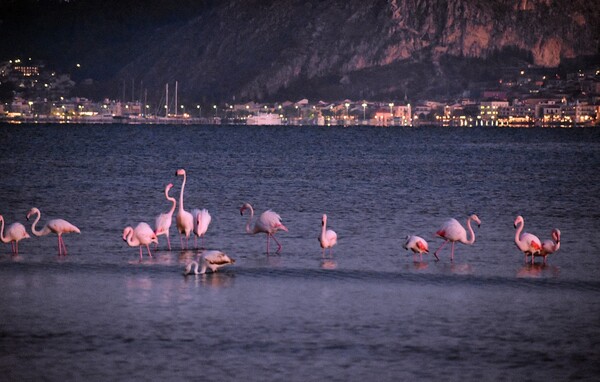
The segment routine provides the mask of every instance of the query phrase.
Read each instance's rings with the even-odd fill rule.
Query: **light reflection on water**
[[[260,128],[150,126],[2,126],[0,138],[10,149],[0,153],[0,212],[8,222],[21,221],[32,205],[42,209],[41,223],[60,216],[81,228],[81,235],[65,235],[69,256],[58,257],[55,236],[23,240],[19,257],[12,257],[6,244],[0,252],[0,372],[8,379],[187,379],[201,376],[210,380],[427,380],[538,380],[593,379],[599,374],[598,360],[599,254],[600,132],[593,130]],[[170,207],[163,194],[165,184],[173,182],[172,196],[178,197],[181,182],[173,173],[181,166],[187,170],[185,209],[207,208],[214,217],[206,237],[206,247],[224,251],[237,262],[215,274],[182,276],[185,263],[198,258],[199,250],[181,251],[173,222],[171,234],[172,251],[166,251],[164,237],[153,258],[138,259],[138,249],[128,247],[120,238],[123,227],[145,221],[153,225],[154,217]],[[408,233],[423,236],[434,250],[442,242],[432,234],[449,216],[464,222],[473,211],[483,220],[473,247],[457,244],[453,264],[444,250],[436,263],[430,254],[417,261],[400,246]],[[526,264],[513,243],[515,215],[526,217],[525,229],[547,239],[553,226],[562,229],[561,250],[548,258],[548,264]],[[290,231],[276,234],[283,246],[282,254],[265,254],[265,236],[246,236],[239,206],[248,200],[258,212],[271,208],[280,214]],[[323,212],[340,239],[331,256],[323,256],[317,240]]]

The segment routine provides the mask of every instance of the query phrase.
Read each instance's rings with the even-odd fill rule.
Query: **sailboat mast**
[[[177,103],[178,81],[176,81],[175,84],[175,115],[176,117],[178,112],[177,105],[178,107]]]
[[[166,85],[166,89],[165,106],[165,110],[166,112],[165,117],[168,117],[169,109],[168,103],[169,105],[168,98],[168,82]]]

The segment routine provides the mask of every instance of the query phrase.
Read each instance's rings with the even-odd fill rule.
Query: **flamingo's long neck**
[[[199,262],[193,261],[189,263],[186,268],[186,274],[188,274],[192,273],[191,270],[193,266],[194,268],[194,274],[198,274],[198,267],[199,267],[198,263]]]
[[[475,234],[473,228],[472,230],[471,221],[472,219],[469,217],[467,221],[467,226],[471,236],[472,237],[464,242],[464,243],[469,245],[474,243],[475,241]]]
[[[184,172],[183,177],[183,181],[182,186],[180,192],[179,211],[181,214],[184,210],[183,197],[184,193],[184,189],[186,182],[186,175]]]
[[[170,197],[167,190],[165,190],[165,195],[167,200],[171,201],[173,204],[168,214],[173,215],[174,212],[176,208],[176,204],[177,204],[176,200],[174,197]]]
[[[4,236],[4,227],[5,225],[4,220],[1,216],[0,218],[1,225],[0,232],[0,241],[4,243],[8,243],[9,242]]]
[[[31,229],[33,234],[37,236],[42,236],[47,235],[50,231],[49,229],[45,229],[41,230],[42,231],[36,229],[36,225],[39,221],[41,217],[41,212],[37,211],[33,212],[38,215],[37,216],[37,217],[32,224],[32,225]]]
[[[140,244],[139,240],[133,240],[134,232],[134,231],[131,227],[126,234],[126,240],[129,246],[136,246],[140,245]]]
[[[520,239],[521,234],[524,228],[524,221],[520,221],[515,232],[515,242],[519,248],[522,248],[523,244]]]
[[[322,240],[324,240],[326,236],[325,236],[327,228],[326,229],[327,221],[325,220],[323,220],[321,236]]]
[[[554,250],[555,252],[559,250],[560,246],[560,235],[556,233],[553,234]]]
[[[254,214],[254,211],[252,206],[251,205],[247,205],[250,210],[250,215],[247,222],[246,227],[246,232],[249,233],[255,233],[253,229],[251,229],[251,222],[253,218]]]

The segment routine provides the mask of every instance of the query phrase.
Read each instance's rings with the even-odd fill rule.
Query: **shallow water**
[[[600,129],[499,129],[164,126],[70,126],[21,125],[0,127],[0,168],[0,212],[8,223],[25,221],[25,213],[34,205],[42,211],[41,223],[60,216],[81,228],[81,235],[65,235],[69,256],[58,258],[56,236],[23,240],[18,257],[11,256],[9,244],[2,244],[0,256],[0,373],[8,380],[38,379],[71,380],[187,379],[197,377],[209,380],[486,380],[596,380],[600,374],[600,285],[599,276],[600,222]],[[170,233],[174,251],[166,251],[164,236],[154,258],[139,262],[138,249],[129,247],[120,239],[124,227],[144,220],[153,225],[155,216],[170,207],[163,194],[166,183],[174,183],[171,195],[177,197],[182,184],[174,170],[186,168],[185,209],[207,208],[213,216],[205,246],[223,250],[237,261],[217,274],[182,277],[183,266],[199,251],[182,251],[173,225]],[[434,251],[443,242],[432,235],[443,221],[452,216],[464,223],[468,214],[476,212],[482,221],[473,246],[458,244],[452,264],[447,246],[436,263],[429,254],[419,263],[401,247],[407,233],[423,236]],[[514,244],[514,217],[525,216],[525,229],[546,240],[554,226],[562,231],[561,250],[544,265],[527,266]],[[239,206],[250,201],[258,212],[271,208],[280,214],[290,231],[277,233],[284,250],[267,256],[265,235],[247,236]],[[323,258],[317,240],[323,212],[340,239],[331,258]]]

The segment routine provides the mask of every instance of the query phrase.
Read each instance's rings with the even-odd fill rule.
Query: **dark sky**
[[[64,71],[71,69],[76,62],[81,62],[84,69],[94,70],[92,77],[100,79],[111,75],[131,59],[126,50],[127,44],[143,38],[158,28],[173,25],[178,25],[193,17],[211,4],[206,1],[180,0],[175,1],[155,0],[69,0],[0,0],[0,35],[3,41],[0,45],[0,60],[31,57],[35,59],[42,59]],[[85,62],[94,58],[98,52],[110,55],[112,64],[95,67],[92,62]]]

